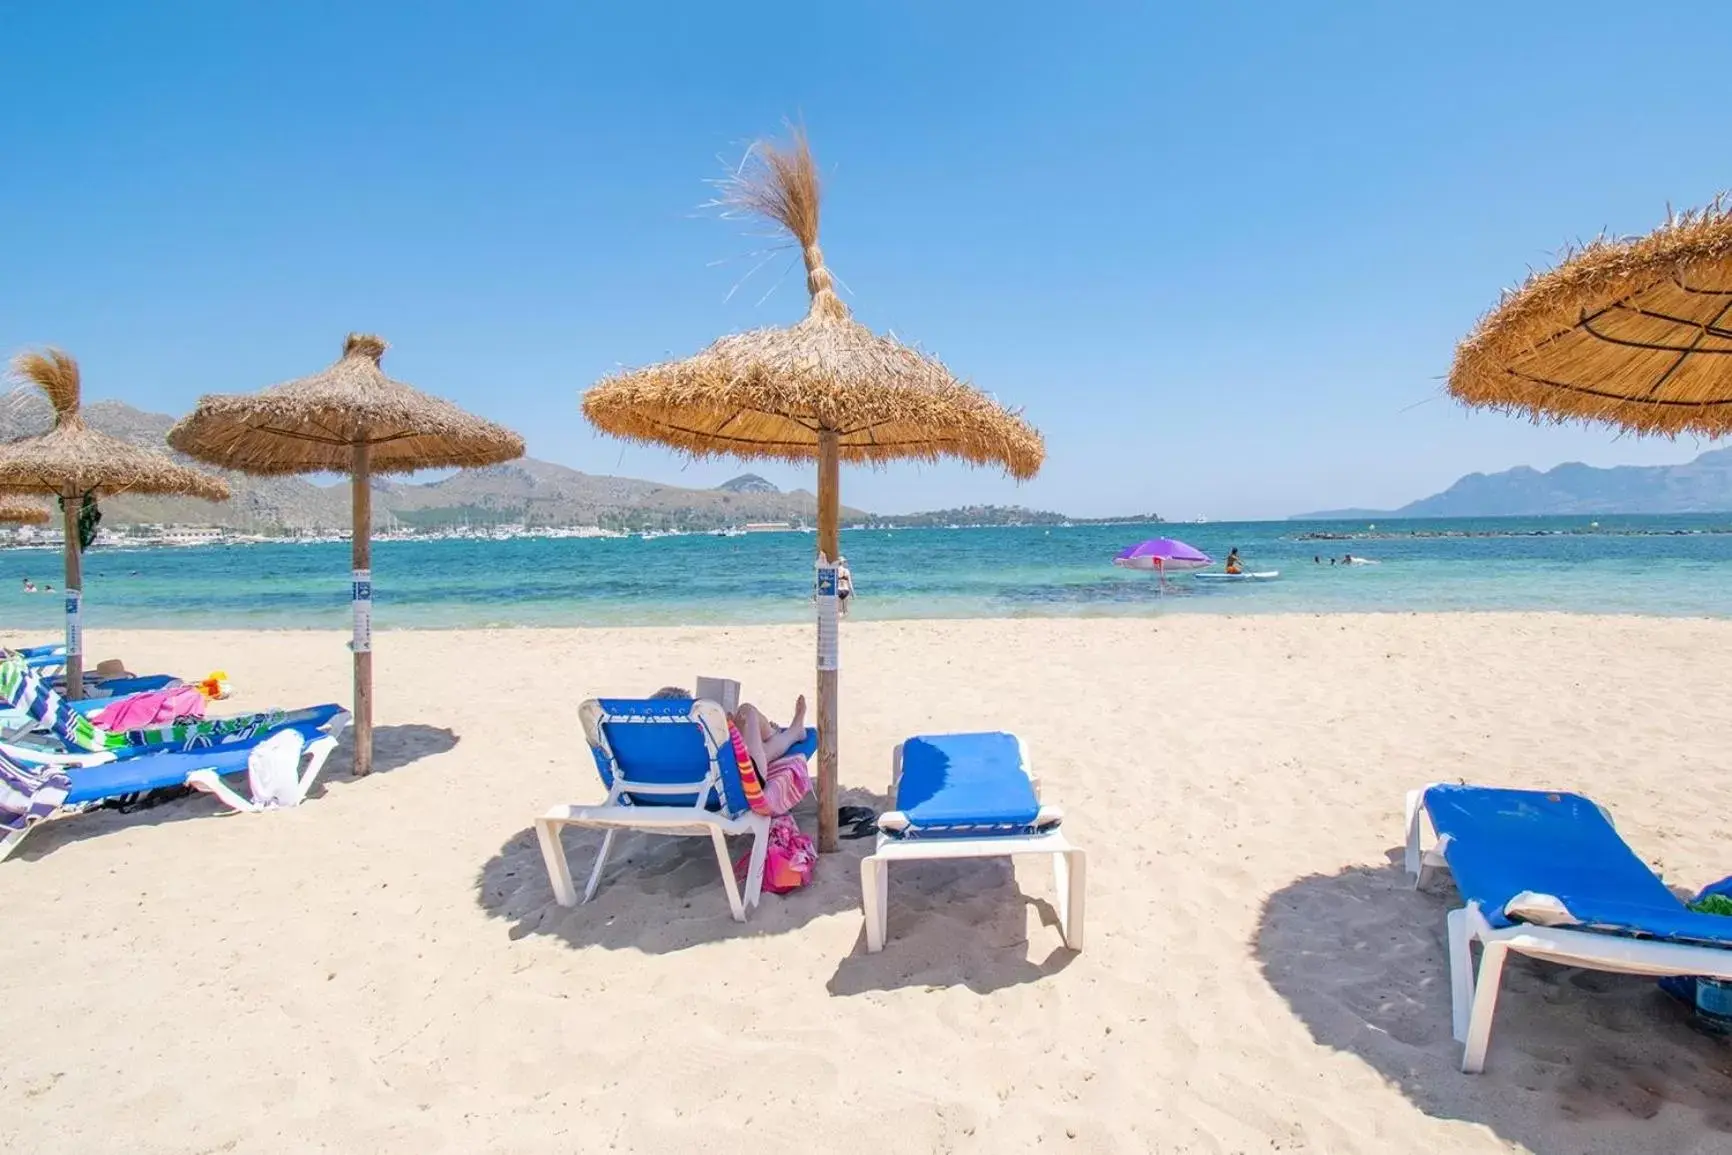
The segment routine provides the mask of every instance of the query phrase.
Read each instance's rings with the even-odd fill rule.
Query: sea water
[[[1714,616],[1732,615],[1732,514],[1725,515],[1364,522],[1294,522],[844,531],[841,544],[855,578],[852,620],[957,617],[1031,617],[1359,611],[1516,610]],[[394,541],[374,545],[375,623],[379,628],[797,622],[811,619],[815,540],[809,532],[699,535],[654,538]],[[346,543],[91,550],[84,559],[86,624],[95,627],[343,627],[348,615],[349,553]],[[1114,568],[1110,558],[1121,548],[1152,536],[1175,536],[1219,559],[1236,546],[1250,570],[1280,570],[1274,582],[1203,583]],[[23,578],[61,586],[58,551],[0,550],[0,618],[13,628],[57,629],[63,605],[59,595],[22,593]],[[1345,553],[1379,564],[1342,565]]]

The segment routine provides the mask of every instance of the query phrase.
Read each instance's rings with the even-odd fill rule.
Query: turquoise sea
[[[1349,522],[1288,522],[844,532],[843,545],[858,585],[855,620],[973,616],[1022,617],[1355,611],[1518,610],[1720,616],[1732,614],[1732,514],[1687,516]],[[804,532],[731,537],[385,542],[374,546],[377,627],[422,627],[795,622],[809,619],[814,537]],[[343,627],[347,622],[348,546],[333,543],[91,551],[85,558],[86,621],[91,626]],[[1237,546],[1252,569],[1280,569],[1278,582],[1212,585],[1118,570],[1109,561],[1118,549],[1152,536],[1175,536],[1219,558]],[[52,629],[59,622],[60,598],[20,592],[24,576],[61,586],[57,551],[0,550],[0,603],[13,626]],[[1328,559],[1347,553],[1378,560],[1375,566],[1329,566]]]

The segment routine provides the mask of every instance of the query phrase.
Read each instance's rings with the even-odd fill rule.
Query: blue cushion
[[[693,699],[607,699],[597,700],[606,716],[599,726],[628,781],[649,784],[676,784],[702,781],[709,773],[710,747],[703,727],[690,720]],[[728,814],[737,816],[749,810],[730,743],[717,750]],[[632,804],[652,806],[693,806],[695,794],[627,794]],[[611,768],[605,765],[606,757],[596,751],[596,762],[604,780],[611,789]],[[715,811],[723,808],[713,789],[704,806]]]
[[[1586,928],[1638,936],[1732,946],[1732,918],[1690,911],[1626,844],[1594,803],[1577,794],[1446,785],[1427,789],[1423,803],[1437,833],[1450,839],[1443,852],[1463,898],[1477,903],[1492,926],[1514,925],[1504,909],[1517,894],[1527,891],[1554,897]]]
[[[72,786],[65,800],[67,804],[90,802],[153,789],[183,785],[188,775],[199,769],[215,769],[221,776],[245,772],[252,743],[236,747],[221,747],[184,753],[162,753],[132,758],[88,768],[69,768],[66,772]]]
[[[911,827],[904,834],[971,836],[1025,833],[1032,829],[1040,807],[1014,735],[1003,733],[976,733],[912,737],[903,744],[901,772],[893,807],[908,817]]]

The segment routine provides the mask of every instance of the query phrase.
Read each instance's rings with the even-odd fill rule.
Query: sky
[[[1120,3],[622,4],[169,0],[0,5],[0,352],[55,343],[80,358],[87,395],[181,415],[204,393],[249,391],[325,367],[351,329],[389,339],[388,372],[523,432],[532,455],[582,469],[707,487],[749,469],[787,488],[815,484],[810,467],[688,459],[596,435],[580,415],[580,393],[611,371],[695,352],[723,333],[798,320],[806,296],[797,255],[702,207],[716,178],[757,138],[802,121],[826,179],[822,248],[859,320],[928,350],[1042,429],[1049,457],[1032,483],[948,464],[844,470],[844,502],[885,513],[976,503],[1020,504],[1085,516],[1154,511],[1171,518],[1259,518],[1337,506],[1390,507],[1437,491],[1463,473],[1577,460],[1599,465],[1685,461],[1707,446],[1467,412],[1441,393],[1455,345],[1504,289],[1596,233],[1640,233],[1732,184],[1714,93],[1732,17],[1724,3],[1667,4],[1663,52],[1643,45],[1654,16],[1623,3]]]

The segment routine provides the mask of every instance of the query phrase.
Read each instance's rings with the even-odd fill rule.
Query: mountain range
[[[1570,462],[1542,472],[1524,465],[1493,474],[1469,473],[1443,491],[1393,510],[1343,509],[1294,515],[1296,519],[1357,519],[1365,517],[1443,518],[1607,514],[1677,514],[1732,511],[1732,448],[1706,451],[1690,462],[1676,465],[1596,467]]]
[[[373,484],[374,525],[378,529],[520,522],[532,526],[600,525],[607,528],[652,529],[708,529],[758,522],[814,523],[816,496],[803,488],[785,493],[761,477],[748,473],[713,489],[692,489],[635,479],[589,474],[548,462],[526,458],[495,467],[460,471],[424,484],[378,477]],[[260,478],[218,470],[231,486],[232,500],[222,504],[193,499],[126,494],[102,500],[104,525],[173,524],[217,526],[251,532],[336,531],[350,527],[350,500],[347,480],[319,484],[300,477]],[[91,428],[167,454],[166,434],[175,419],[111,400],[84,405],[82,414]],[[42,397],[20,393],[0,407],[0,440],[40,432],[49,427],[51,412]],[[862,511],[845,507],[840,513],[844,523],[866,519]]]

